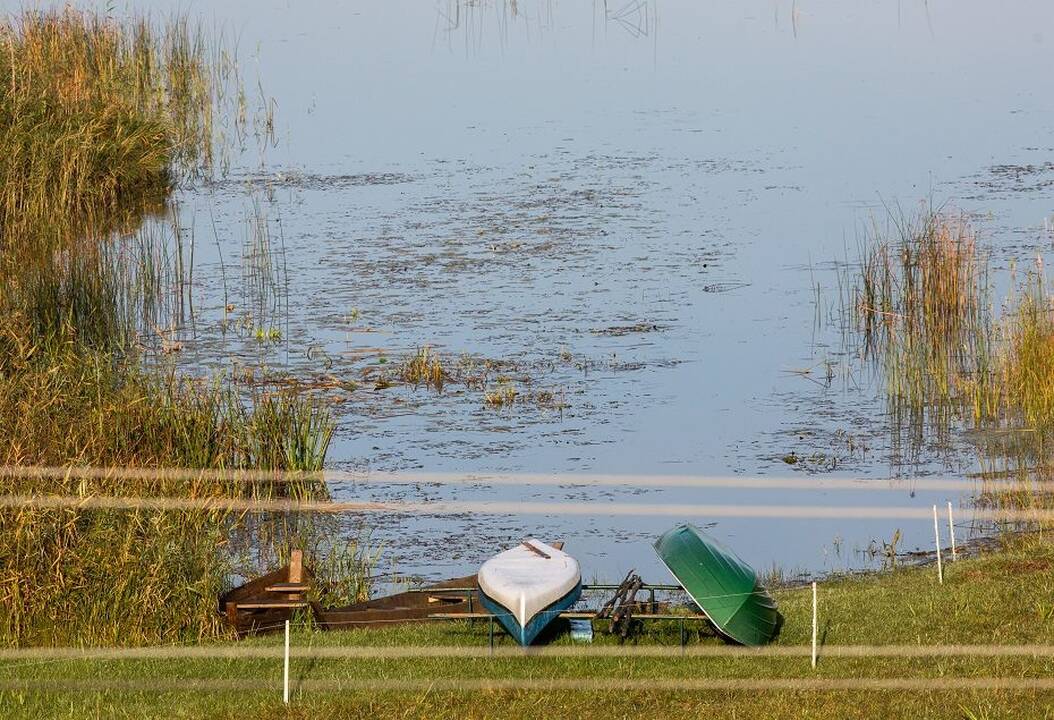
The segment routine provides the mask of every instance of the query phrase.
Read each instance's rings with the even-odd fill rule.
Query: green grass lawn
[[[457,622],[340,632],[294,631],[293,648],[369,646],[477,647],[481,656],[413,658],[293,658],[291,669],[292,701],[287,709],[281,702],[282,665],[280,657],[87,660],[4,659],[0,663],[0,704],[5,718],[82,717],[219,718],[418,717],[441,718],[569,717],[874,718],[1054,718],[1054,688],[964,688],[963,681],[991,678],[1051,681],[1054,675],[1053,657],[838,657],[834,649],[847,645],[1054,645],[1054,541],[1034,536],[1010,540],[1004,548],[947,566],[944,586],[937,585],[935,567],[905,569],[874,576],[828,580],[820,585],[820,632],[831,653],[812,671],[807,654],[783,657],[613,656],[534,657],[504,654],[512,640],[499,635],[499,656],[487,657],[488,623]],[[808,646],[812,630],[809,590],[787,589],[776,593],[785,622],[778,646]],[[630,641],[635,646],[680,648],[678,625],[655,623]],[[909,680],[907,686],[855,689],[809,685],[856,678]],[[282,644],[280,635],[213,647],[254,648],[269,654]],[[691,627],[689,647],[718,647],[722,642]],[[603,687],[546,687],[547,682],[602,680]],[[599,631],[591,647],[601,651],[618,643]],[[946,681],[946,688],[930,689],[910,684],[931,679]],[[363,687],[375,679],[402,683],[402,688]],[[495,687],[514,680],[528,680],[532,687]],[[562,633],[551,640],[554,645],[572,645],[570,638]],[[735,682],[757,682],[755,687],[735,687]]]

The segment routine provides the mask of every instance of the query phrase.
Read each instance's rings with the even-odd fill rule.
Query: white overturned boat
[[[548,625],[578,600],[581,594],[581,572],[578,562],[560,549],[530,538],[518,546],[500,553],[484,563],[477,574],[481,602],[522,646],[530,645]]]

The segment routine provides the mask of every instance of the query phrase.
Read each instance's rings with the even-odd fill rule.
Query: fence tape
[[[831,519],[841,520],[871,519],[930,520],[932,511],[929,507],[881,506],[706,504],[644,504],[611,502],[451,501],[414,502],[302,501],[287,499],[160,497],[91,495],[51,495],[18,494],[0,496],[0,508],[187,511],[278,512],[305,512],[326,514],[357,513],[419,514],[424,515],[538,515],[704,517]],[[972,520],[996,522],[1049,522],[1054,520],[1054,510],[1035,508],[974,508],[968,511]]]
[[[538,692],[727,692],[731,691],[772,692],[891,691],[953,692],[994,690],[1016,692],[1054,691],[1054,677],[1023,678],[1018,677],[850,678],[781,677],[777,678],[663,678],[516,678],[494,679],[474,678],[304,679],[294,683],[294,689],[306,692],[423,692],[428,691],[461,692],[525,691]],[[172,692],[273,691],[277,681],[258,678],[167,678],[137,679],[108,678],[88,679],[0,679],[0,691],[23,691],[84,693],[97,692]]]
[[[485,646],[343,646],[291,647],[290,654],[293,658],[382,660],[428,658],[476,658],[495,657],[511,659],[548,658],[611,657],[768,658],[811,657],[811,645],[769,645],[756,648],[724,645],[689,645],[685,646],[647,645],[594,645],[590,646],[489,647]],[[172,659],[237,660],[275,659],[283,657],[283,648],[278,646],[163,646],[94,648],[52,647],[0,649],[0,662],[32,660],[106,661],[124,661]],[[1054,645],[828,645],[821,648],[820,656],[827,658],[918,658],[941,657],[972,658],[1013,657],[1054,658]]]
[[[316,472],[221,469],[151,468],[53,466],[0,466],[0,477],[61,480],[69,479],[183,481],[254,483],[308,483],[380,485],[393,484],[435,484],[509,486],[619,486],[642,487],[772,489],[811,491],[838,490],[880,491],[885,490],[946,491],[956,492],[981,488],[1000,490],[1054,491],[1054,482],[1037,480],[961,478],[796,478],[757,476],[714,476],[635,474],[537,473],[452,473],[356,471],[325,470]]]

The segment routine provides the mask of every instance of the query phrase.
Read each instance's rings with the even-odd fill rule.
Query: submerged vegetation
[[[0,384],[0,462],[7,467],[52,465],[320,470],[332,435],[330,416],[313,400],[289,390],[256,388],[248,397],[223,384],[179,377],[158,363],[144,363],[144,350],[172,309],[175,284],[183,283],[182,252],[170,252],[149,214],[164,214],[176,181],[207,169],[213,161],[213,111],[233,68],[224,53],[211,54],[204,33],[179,16],[159,28],[140,18],[122,22],[70,9],[59,11],[26,11],[0,25]],[[304,518],[261,519],[217,511],[103,511],[72,509],[3,509],[0,520],[0,644],[135,643],[212,636],[222,631],[214,600],[245,556],[261,557],[292,544],[308,544],[330,529]],[[10,471],[4,482],[9,493],[92,496],[96,494],[318,496],[326,491],[314,482],[248,484],[207,477],[197,481],[41,479]]]

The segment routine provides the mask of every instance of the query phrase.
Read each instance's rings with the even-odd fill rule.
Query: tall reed
[[[886,391],[895,409],[931,410],[956,404],[966,397],[972,398],[990,382],[992,371],[992,319],[985,259],[979,255],[975,234],[964,218],[929,210],[913,218],[897,218],[895,239],[875,239],[864,251],[854,301],[858,328],[863,337],[863,356],[881,366],[885,379]],[[989,410],[981,403],[976,410],[982,415]]]
[[[8,326],[0,337],[4,370],[0,379],[0,459],[5,465],[66,464],[145,467],[267,468],[285,470],[318,470],[322,465],[333,428],[324,410],[309,398],[277,392],[258,395],[248,407],[230,390],[140,369],[133,361],[86,348],[72,338],[51,337],[48,344],[27,344],[25,333]],[[214,599],[228,583],[239,553],[231,544],[234,536],[246,543],[304,543],[314,528],[293,517],[252,519],[225,512],[124,512],[64,510],[0,510],[0,641],[23,644],[46,642],[143,643],[221,633]],[[5,492],[27,494],[40,492],[89,496],[100,494],[217,496],[324,496],[324,488],[312,483],[248,484],[209,479],[190,482],[167,480],[38,481],[24,478],[5,478]]]

